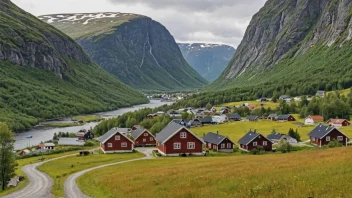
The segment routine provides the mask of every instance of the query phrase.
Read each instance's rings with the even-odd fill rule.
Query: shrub
[[[95,142],[91,140],[87,140],[84,145],[85,146],[94,146],[95,144]]]
[[[265,151],[263,147],[261,146],[257,146],[256,148],[251,150],[250,153],[254,155],[259,155],[264,154]]]
[[[288,143],[286,139],[282,138],[278,144],[277,149],[283,153],[291,152],[292,150],[292,146],[289,142]]]
[[[331,141],[330,141],[328,145],[325,147],[330,148],[342,147],[343,146],[340,142],[335,139]]]

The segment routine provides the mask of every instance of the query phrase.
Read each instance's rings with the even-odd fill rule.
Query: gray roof
[[[267,117],[276,118],[277,116],[277,114],[271,114]]]
[[[163,142],[167,139],[173,134],[177,131],[184,127],[184,126],[181,125],[174,122],[171,122],[171,123],[167,125],[163,130],[156,134],[156,140],[157,140],[162,143]]]
[[[321,124],[318,125],[318,126],[311,131],[308,135],[308,136],[313,137],[320,139],[327,135],[328,133],[334,129],[334,128],[329,126],[325,126]]]
[[[255,132],[250,131],[237,142],[240,144],[247,145],[249,143],[254,139],[260,135],[262,134],[258,133]]]
[[[277,118],[277,119],[282,120],[286,120],[292,115],[290,114],[286,114],[282,115],[279,115]]]
[[[284,134],[273,132],[271,134],[267,136],[268,139],[273,140],[277,140],[281,139],[281,138]]]
[[[239,114],[235,113],[236,114],[229,114],[226,116],[230,119],[241,119],[241,116]]]
[[[203,139],[206,143],[210,143],[218,145],[219,144],[225,139],[228,137],[224,136],[223,136],[216,133],[210,132],[206,134],[203,138]]]
[[[122,133],[126,133],[130,130],[127,128],[113,128],[111,129],[102,136],[99,139],[100,142],[104,142],[111,138],[112,136],[118,132],[126,138],[132,142],[132,140],[131,140]]]
[[[136,130],[131,133],[131,136],[134,138],[138,138],[144,131],[148,131],[144,128],[140,128]]]
[[[253,115],[248,115],[246,118],[246,119],[251,120],[255,120],[259,119],[259,116]]]
[[[205,117],[207,118],[202,118],[200,119],[201,123],[211,123],[212,122],[212,118],[210,117]]]
[[[81,141],[77,138],[60,138],[58,142],[58,145],[66,145],[79,146],[83,146],[85,142],[83,141]]]

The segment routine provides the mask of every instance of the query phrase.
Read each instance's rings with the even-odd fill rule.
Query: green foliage
[[[286,139],[282,138],[281,138],[279,142],[277,147],[278,151],[282,152],[283,153],[287,153],[292,151],[292,146],[289,142],[288,143]]]
[[[85,146],[92,146],[96,145],[94,141],[92,140],[87,140],[84,145]]]
[[[301,141],[301,140],[300,133],[299,135],[297,128],[295,132],[291,127],[288,132],[288,135],[295,139],[299,142]]]
[[[340,142],[335,139],[334,139],[328,143],[329,144],[324,147],[331,148],[342,147],[343,146]]]
[[[263,147],[261,146],[257,146],[257,147],[251,150],[250,153],[251,154],[256,155],[260,155],[265,153],[265,151]]]
[[[0,123],[0,162],[1,166],[0,171],[0,180],[1,190],[5,190],[8,181],[14,176],[16,164],[15,161],[15,153],[13,152],[14,148],[14,140],[13,136],[14,134],[12,132],[5,123]]]

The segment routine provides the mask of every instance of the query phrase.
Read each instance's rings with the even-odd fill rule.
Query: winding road
[[[45,163],[56,160],[72,156],[74,156],[77,154],[71,154],[73,155],[68,155],[56,158],[33,164],[27,165],[21,168],[26,175],[29,180],[29,184],[27,186],[20,190],[10,194],[2,197],[3,198],[49,198],[54,197],[51,193],[51,189],[53,185],[53,181],[51,177],[50,177],[46,174],[38,170],[37,167]]]
[[[136,150],[140,152],[145,154],[146,156],[142,158],[135,159],[118,162],[109,164],[107,164],[91,168],[72,174],[69,178],[67,178],[64,184],[65,196],[65,197],[70,198],[86,198],[89,197],[82,193],[82,192],[79,188],[76,183],[76,179],[81,176],[90,171],[109,166],[121,164],[136,161],[142,160],[149,159],[153,158],[152,154],[152,150],[156,148],[147,148],[143,147],[145,148],[136,148]]]

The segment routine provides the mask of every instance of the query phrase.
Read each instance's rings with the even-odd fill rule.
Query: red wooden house
[[[289,114],[284,114],[286,115],[279,115],[277,118],[278,121],[296,121],[296,120],[293,116]]]
[[[185,127],[181,125],[174,122],[169,123],[163,130],[156,135],[157,145],[158,150],[162,155],[167,156],[178,156],[182,154],[187,154],[202,155],[203,149],[203,144],[204,144],[203,140],[198,137]]]
[[[245,136],[241,138],[238,142],[240,144],[239,147],[240,149],[245,151],[248,152],[258,147],[258,146],[262,146],[264,150],[268,151],[272,151],[272,147],[273,143],[267,138],[259,133],[254,132],[250,131]]]
[[[329,142],[335,140],[339,141],[342,145],[346,145],[347,146],[348,139],[350,139],[347,136],[337,129],[333,127],[327,126],[320,124],[307,135],[310,137],[310,142],[315,145],[321,147],[329,144]]]
[[[347,120],[345,119],[340,119],[336,118],[338,119],[330,119],[328,120],[328,124],[331,126],[337,127],[346,126],[350,126],[351,123]]]
[[[133,141],[128,138],[125,134],[118,129],[120,128],[113,128],[107,132],[102,136],[99,139],[101,148],[104,153],[109,153],[128,152],[133,152],[134,146]]]
[[[143,128],[139,128],[137,129],[131,133],[131,135],[134,141],[135,146],[149,146],[156,145],[156,142],[155,137],[152,133],[147,130]]]
[[[221,152],[233,152],[234,143],[227,137],[225,136],[219,135],[217,131],[217,133],[208,132],[203,138],[207,148],[210,149]]]
[[[158,116],[158,114],[149,114],[145,117],[148,119],[152,119]]]

